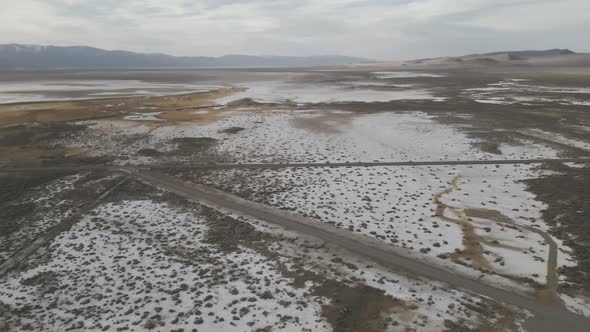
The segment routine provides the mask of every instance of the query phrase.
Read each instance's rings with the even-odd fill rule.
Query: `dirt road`
[[[252,168],[304,168],[327,167],[372,167],[395,166],[442,166],[465,165],[503,165],[526,164],[540,164],[556,162],[589,163],[590,158],[564,158],[560,159],[540,159],[472,160],[446,160],[424,161],[402,161],[380,162],[348,162],[332,163],[328,162],[312,163],[201,163],[179,164],[147,164],[125,165],[71,165],[16,167],[0,167],[0,172],[47,172],[78,171],[105,170],[118,170],[122,169],[133,170],[179,169],[243,169]]]
[[[281,226],[299,233],[318,238],[326,242],[346,249],[355,254],[373,260],[386,267],[398,269],[410,274],[445,283],[455,288],[470,291],[495,300],[527,310],[534,316],[526,322],[526,329],[532,331],[586,331],[590,323],[590,319],[580,316],[568,311],[542,304],[530,298],[486,284],[480,281],[429,265],[419,260],[400,248],[385,245],[377,240],[355,234],[330,225],[303,218],[293,214],[242,199],[236,196],[204,186],[192,183],[187,183],[173,177],[158,172],[134,172],[130,175],[143,182],[177,194],[200,203],[236,213],[248,216]]]

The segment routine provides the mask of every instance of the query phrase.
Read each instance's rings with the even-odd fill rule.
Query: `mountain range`
[[[184,68],[207,67],[255,67],[336,65],[353,63],[372,62],[368,59],[335,55],[301,57],[291,56],[261,56],[239,55],[226,55],[218,57],[190,56],[174,56],[157,53],[139,53],[116,50],[107,50],[85,46],[51,46],[16,44],[0,44],[0,68],[21,69],[91,68]]]
[[[85,46],[50,46],[19,44],[0,44],[0,69],[116,69],[123,68],[127,69],[140,68],[203,68],[226,67],[297,67],[370,63],[376,62],[363,58],[334,55],[300,57],[294,56],[262,56],[240,55],[226,55],[218,57],[192,56],[175,56],[158,53],[140,53],[117,50],[107,50]],[[509,51],[467,55],[456,57],[443,57],[414,60],[408,61],[407,64],[420,65],[451,65],[474,64],[516,63],[535,61],[545,61],[559,56],[561,61],[565,60],[586,64],[590,60],[583,54],[578,54],[568,49],[551,49],[547,50]]]
[[[442,57],[421,59],[409,61],[409,63],[416,64],[428,64],[461,63],[472,63],[489,64],[507,62],[519,62],[541,58],[560,57],[576,55],[576,53],[568,49],[550,49],[548,50],[536,50],[514,51],[506,51],[477,54],[472,54],[455,57]]]

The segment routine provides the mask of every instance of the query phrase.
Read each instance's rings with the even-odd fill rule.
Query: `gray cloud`
[[[112,49],[123,49],[147,52],[164,52],[179,55],[218,55],[232,53],[294,55],[343,54],[382,59],[403,59],[499,50],[560,47],[583,51],[590,51],[585,32],[590,30],[590,20],[586,17],[590,9],[590,2],[586,0],[373,0],[366,1],[352,0],[153,0],[20,0],[7,2],[0,13],[0,43],[16,42],[61,45],[80,44]]]

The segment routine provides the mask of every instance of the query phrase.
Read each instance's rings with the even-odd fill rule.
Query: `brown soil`
[[[442,196],[451,192],[457,188],[457,183],[460,177],[458,176],[453,179],[449,188],[435,196],[434,200],[437,205],[436,215],[440,218],[444,220],[461,226],[463,233],[463,244],[466,249],[448,255],[456,263],[465,264],[461,260],[468,260],[474,268],[500,275],[510,279],[523,281],[519,278],[496,271],[489,263],[486,257],[487,253],[484,252],[480,244],[484,243],[489,246],[496,247],[518,251],[523,249],[517,247],[501,244],[491,238],[478,235],[468,218],[478,218],[492,221],[510,226],[524,229],[538,234],[547,242],[550,247],[550,252],[547,261],[547,271],[546,284],[541,286],[528,280],[522,280],[531,283],[536,288],[535,295],[538,301],[545,304],[560,307],[564,306],[563,302],[559,297],[557,293],[557,252],[558,246],[549,235],[534,227],[524,226],[517,224],[510,218],[496,210],[484,209],[465,209],[461,210],[444,204],[440,200]],[[452,211],[460,218],[451,218],[444,215],[446,208]]]
[[[73,125],[64,123],[49,125],[21,125],[5,128],[0,135],[0,164],[37,164],[58,159],[67,159],[77,155],[80,151],[77,149],[67,149],[54,144],[53,142],[66,138],[72,135],[78,135],[85,130],[85,126]]]
[[[175,138],[171,141],[180,145],[180,149],[206,149],[212,147],[218,141],[212,138],[206,137],[184,137],[180,138]]]
[[[218,140],[208,137],[182,137],[173,139],[170,141],[176,144],[176,149],[169,151],[159,151],[155,149],[147,148],[138,150],[137,154],[142,156],[153,157],[189,157],[192,159],[199,160],[199,162],[203,162],[204,160],[221,162],[223,159],[223,155],[216,150]]]
[[[502,153],[500,149],[499,148],[499,144],[494,142],[483,142],[478,144],[477,145],[477,146],[481,151],[494,154],[501,155]]]
[[[221,133],[232,134],[236,134],[244,130],[245,130],[245,128],[239,127],[232,127],[222,130],[218,131]]]
[[[163,97],[164,99],[151,103],[150,106],[159,108],[156,111],[163,112],[155,117],[161,120],[165,120],[164,122],[158,121],[141,121],[144,123],[155,126],[170,125],[170,122],[180,124],[203,125],[215,122],[221,119],[226,111],[233,109],[230,107],[226,107],[218,109],[213,108],[216,106],[215,99],[221,98],[243,90],[239,88],[231,88],[203,94],[180,96]]]
[[[319,116],[309,117],[304,117],[296,118],[291,120],[292,125],[297,128],[309,130],[314,132],[325,133],[340,133],[344,129],[356,115],[354,114],[338,113],[328,112]]]
[[[485,252],[480,244],[485,244],[489,246],[518,251],[523,249],[521,248],[499,243],[492,238],[482,236],[477,234],[473,225],[468,218],[480,218],[508,225],[512,227],[523,228],[541,235],[551,246],[548,261],[547,283],[544,287],[540,287],[535,282],[524,280],[539,288],[539,298],[560,305],[562,304],[556,296],[545,296],[555,291],[555,286],[557,282],[557,277],[555,272],[557,259],[557,246],[548,235],[536,228],[523,226],[517,224],[511,219],[496,210],[482,209],[460,209],[444,204],[441,200],[442,196],[451,192],[457,188],[458,182],[461,176],[456,176],[451,182],[451,187],[442,192],[435,195],[434,201],[437,205],[436,216],[447,222],[453,223],[461,226],[463,234],[463,244],[465,248],[461,251],[457,251],[448,255],[450,259],[459,264],[465,264],[465,259],[469,262],[471,266],[484,272],[491,272],[512,279],[522,281],[519,278],[496,271],[490,264],[487,257],[489,253]],[[453,212],[458,218],[453,218],[443,215],[447,209]],[[544,291],[549,289],[549,293]]]
[[[218,111],[205,114],[193,114],[192,112],[207,106],[215,106],[214,100],[235,92],[235,89],[218,90],[220,91],[173,96],[142,98],[130,98],[102,99],[82,101],[27,103],[0,105],[0,127],[5,127],[28,123],[45,124],[105,118],[122,117],[134,113],[149,113],[163,108],[164,113],[160,115],[162,119],[169,119],[175,121],[214,121],[219,115]],[[140,107],[150,107],[144,110]]]
[[[495,210],[481,209],[465,209],[464,212],[467,217],[478,218],[494,221],[498,223],[520,228],[539,234],[549,246],[549,254],[547,260],[547,273],[545,286],[537,287],[535,294],[538,301],[547,305],[551,305],[563,308],[564,304],[557,293],[558,278],[557,273],[557,256],[558,246],[551,237],[540,229],[530,226],[517,225],[512,219]],[[515,250],[519,250],[519,248],[512,248]]]
[[[474,327],[470,327],[464,324],[462,320],[455,322],[447,320],[444,322],[445,326],[445,332],[482,332],[513,331],[521,331],[521,327],[517,323],[517,319],[523,319],[524,317],[515,314],[514,312],[507,308],[487,299],[482,299],[481,303],[475,304],[465,302],[461,303],[473,311],[479,313],[481,317],[478,325]]]
[[[0,105],[0,127],[5,127],[23,124],[46,124],[91,119],[102,117],[115,116],[119,114],[117,108],[108,109],[103,106],[109,101],[104,100],[100,101],[72,102],[53,102],[25,104],[7,105]],[[124,100],[110,100],[113,102],[121,102]]]
[[[328,278],[322,274],[303,269],[300,264],[296,264],[290,269],[283,267],[283,274],[288,277],[293,278],[293,286],[303,288],[307,281],[312,281],[314,286],[311,290],[312,296],[320,296],[330,299],[330,303],[322,305],[322,316],[328,320],[335,331],[362,331],[375,332],[382,331],[391,326],[396,326],[401,323],[394,321],[386,316],[395,312],[399,314],[406,314],[412,317],[418,315],[413,312],[417,307],[385,294],[382,290],[362,284],[358,284],[354,282],[338,281]],[[334,258],[335,262],[345,262],[341,259]]]
[[[164,121],[133,121],[138,125],[153,125],[152,131],[162,126],[169,126],[171,121],[178,125],[187,124],[193,125],[210,123],[219,119],[223,116],[224,109],[216,110],[211,109],[207,114],[194,114],[195,110],[215,106],[214,99],[239,91],[239,89],[226,89],[217,91],[165,97],[108,99],[66,102],[49,102],[22,104],[0,105],[0,127],[4,127],[0,136],[0,165],[32,165],[70,163],[102,163],[111,162],[109,158],[87,158],[88,149],[66,148],[56,143],[73,135],[83,137],[86,131],[95,129],[80,125],[69,124],[69,122],[82,120],[108,118],[119,121],[129,121],[123,118],[132,113],[152,112],[159,109],[162,113],[158,116]],[[178,154],[188,155],[190,149],[196,148],[191,142],[180,141]],[[129,138],[125,144],[129,145],[148,136],[149,132],[145,135],[136,135]],[[159,152],[155,151],[138,151],[142,155],[157,156]],[[117,134],[116,132],[110,133],[107,128],[105,134]],[[102,133],[92,133],[98,136]]]
[[[332,299],[332,303],[322,306],[323,313],[322,314],[331,324],[335,331],[356,331],[379,332],[398,322],[388,321],[384,316],[395,307],[406,307],[404,303],[387,295],[381,290],[365,285],[348,286],[334,281],[324,281],[321,286],[314,289],[314,294]]]
[[[225,251],[233,251],[237,249],[240,244],[250,243],[252,244],[269,237],[263,233],[257,231],[253,226],[249,224],[224,215],[212,209],[203,206],[204,213],[209,221],[205,241],[218,247]]]
[[[440,200],[442,196],[450,193],[457,188],[457,183],[460,178],[461,177],[457,176],[451,181],[451,187],[442,192],[434,196],[434,201],[437,205],[435,215],[445,221],[461,226],[463,234],[463,245],[465,249],[461,251],[452,253],[449,255],[452,260],[456,262],[461,262],[461,259],[465,259],[471,262],[471,264],[474,268],[479,269],[491,270],[492,268],[484,256],[485,254],[480,244],[483,240],[475,231],[474,227],[468,220],[457,218],[452,218],[445,216],[445,210],[452,210],[458,217],[462,214],[452,207],[445,204]]]

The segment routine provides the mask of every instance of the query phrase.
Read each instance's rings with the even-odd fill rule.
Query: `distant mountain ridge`
[[[261,56],[239,55],[227,55],[219,57],[190,56],[174,56],[158,53],[140,53],[117,50],[107,50],[85,46],[52,46],[17,44],[0,44],[0,68],[11,69],[41,69],[64,68],[176,68],[209,67],[263,67],[286,66],[309,66],[332,65],[367,62],[373,62],[368,59],[335,55],[301,57],[291,56]]]
[[[535,50],[513,51],[506,51],[477,54],[471,54],[462,56],[450,57],[442,57],[413,60],[409,62],[414,63],[431,63],[435,62],[458,63],[465,62],[482,63],[493,63],[507,61],[519,61],[537,58],[567,55],[575,55],[576,53],[568,49],[550,49],[548,50]]]
[[[481,58],[483,57],[492,58],[500,56],[501,57],[505,57],[509,60],[524,60],[529,58],[549,56],[564,55],[577,54],[569,49],[550,49],[548,50],[536,50],[514,51],[510,51],[496,52],[481,54],[475,54],[463,56],[462,58]]]

